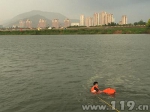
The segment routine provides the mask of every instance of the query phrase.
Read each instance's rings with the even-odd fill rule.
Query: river
[[[121,34],[123,35],[73,35],[53,36],[55,35],[47,36],[27,36],[0,36],[0,112],[83,112],[83,105],[105,105],[106,103],[97,98],[99,97],[110,104],[111,102],[115,103],[115,108],[127,112],[131,106],[131,101],[135,103],[135,105],[131,112],[142,112],[136,108],[140,105],[149,105],[150,101],[150,35],[142,34],[144,35]],[[94,81],[99,81],[99,88],[102,90],[108,87],[115,88],[117,92],[114,98],[106,95],[92,95],[89,91]],[[125,102],[124,109],[120,102]],[[92,110],[87,111],[91,112]]]

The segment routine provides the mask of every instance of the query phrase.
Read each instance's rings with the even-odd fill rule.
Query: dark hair
[[[98,83],[98,82],[94,82],[93,85],[99,84]]]

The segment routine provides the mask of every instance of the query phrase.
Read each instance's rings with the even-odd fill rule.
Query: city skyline
[[[17,0],[1,0],[0,3],[0,4],[4,4],[1,7],[0,13],[5,13],[5,15],[1,16],[0,17],[0,24],[6,21],[7,20],[11,19],[15,16],[19,14],[33,10],[38,10],[52,12],[56,12],[60,13],[64,15],[68,18],[73,19],[79,19],[80,14],[84,14],[87,17],[91,16],[91,14],[98,12],[98,13],[104,10],[104,11],[113,13],[114,16],[117,23],[121,20],[121,16],[123,15],[127,15],[129,19],[128,22],[129,23],[137,22],[138,21],[142,19],[142,20],[147,22],[147,21],[150,17],[150,12],[149,14],[150,6],[149,8],[150,0],[127,0],[123,1],[117,0],[93,0],[95,1],[87,0],[81,0],[83,1],[78,0],[74,1],[66,0],[58,0],[60,1],[54,0],[50,0],[52,1],[47,0],[41,1],[43,0],[21,0],[23,1]],[[58,5],[59,5],[59,7],[55,7]],[[15,6],[14,4],[15,1]]]
[[[80,26],[88,26],[86,27],[93,26],[97,26],[101,25],[99,26],[106,25],[110,24],[114,22],[115,22],[114,19],[113,14],[103,11],[99,13],[94,13],[93,16],[87,17],[86,18],[83,14],[81,15],[80,16]],[[123,24],[122,22],[122,25],[127,24],[127,22],[126,20]],[[127,16],[125,16],[126,18],[127,21]]]

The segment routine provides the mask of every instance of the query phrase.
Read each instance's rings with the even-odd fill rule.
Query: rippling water
[[[89,104],[93,105],[94,104],[106,104],[101,101],[95,96],[90,94],[89,90],[92,85],[93,81],[98,81],[100,89],[104,89],[108,87],[114,87],[117,91],[115,99],[105,95],[100,95],[101,98],[110,103],[112,101],[117,101],[116,108],[120,109],[119,101],[135,101],[136,105],[143,104],[150,104],[150,92],[149,88],[150,84],[150,35],[78,35],[79,36],[74,35],[72,36],[0,36],[0,112],[83,112],[81,105]],[[134,112],[135,110],[131,111]]]

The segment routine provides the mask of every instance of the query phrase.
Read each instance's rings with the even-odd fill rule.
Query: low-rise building
[[[79,26],[81,24],[79,23],[71,23],[71,26]]]

